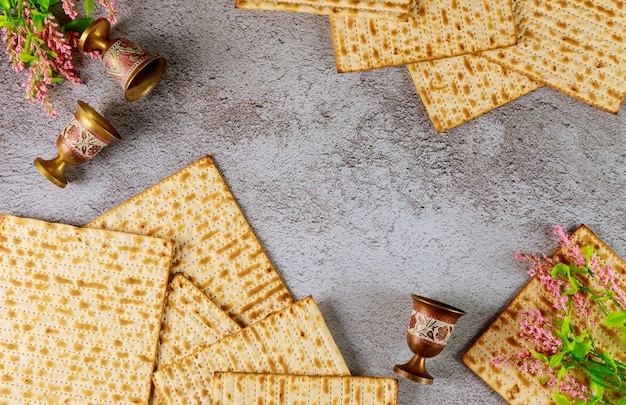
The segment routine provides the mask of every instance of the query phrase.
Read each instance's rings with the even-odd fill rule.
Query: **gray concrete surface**
[[[0,212],[78,225],[86,223],[154,183],[206,154],[213,156],[267,252],[296,298],[314,295],[353,374],[395,377],[391,367],[411,356],[404,340],[410,309],[410,292],[442,300],[466,310],[445,350],[428,364],[436,382],[429,387],[400,378],[400,404],[501,404],[506,403],[459,361],[462,353],[527,281],[524,264],[514,261],[515,252],[552,252],[559,244],[551,229],[555,223],[570,231],[584,222],[620,254],[626,255],[626,216],[623,202],[626,116],[604,113],[550,89],[542,89],[444,134],[435,133],[405,68],[399,67],[359,73],[336,73],[327,17],[304,14],[235,10],[232,0],[137,2],[118,0],[120,21],[113,29],[114,36],[126,37],[169,59],[166,77],[148,97],[130,105],[97,60],[83,59],[79,68],[85,85],[61,84],[52,91],[60,117],[56,121],[46,117],[40,107],[25,103],[20,85],[23,79],[2,62],[0,81]],[[87,164],[67,169],[70,184],[63,190],[46,181],[31,164],[35,156],[53,157],[56,137],[74,112],[78,98],[89,103],[109,119],[124,137]]]

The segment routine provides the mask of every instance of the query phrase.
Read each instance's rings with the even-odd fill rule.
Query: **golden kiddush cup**
[[[67,163],[77,165],[84,163],[92,158],[111,142],[120,139],[119,135],[112,125],[90,106],[82,101],[78,101],[78,107],[73,118],[65,127],[57,139],[56,145],[58,156],[50,160],[36,158],[33,165],[49,180],[59,187],[65,187],[67,183],[64,172]]]
[[[141,47],[130,40],[121,38],[115,39],[109,39],[111,25],[107,19],[99,18],[89,25],[82,34],[79,40],[79,48],[86,52],[97,51],[101,56],[106,70],[122,87],[126,101],[132,102],[138,100],[144,96],[157,85],[164,73],[167,62],[163,56],[154,56],[150,54]]]
[[[427,358],[434,357],[443,350],[457,321],[466,312],[435,300],[411,294],[413,301],[413,310],[407,334],[407,343],[414,355],[407,363],[400,365],[394,365],[393,371],[404,377],[423,384],[433,384],[433,378],[426,370],[425,362]]]

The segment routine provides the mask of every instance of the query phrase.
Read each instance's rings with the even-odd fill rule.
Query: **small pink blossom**
[[[65,14],[73,20],[77,17],[78,13],[75,10],[75,5],[72,0],[62,0],[62,6],[65,13]]]
[[[73,52],[77,49],[79,34],[73,31],[64,31],[53,14],[49,12],[42,23],[34,24],[32,18],[34,9],[40,15],[48,12],[37,8],[39,3],[24,1],[19,8],[13,10],[16,14],[12,20],[12,24],[2,28],[2,40],[6,45],[5,53],[10,61],[12,69],[17,72],[26,71],[26,77],[22,85],[25,90],[27,100],[32,103],[41,103],[49,116],[56,117],[56,113],[49,91],[49,86],[60,78],[77,85],[81,83],[80,79],[75,70]],[[115,5],[115,0],[97,0],[107,11],[109,20],[113,22],[117,21],[117,9]],[[75,19],[78,14],[73,0],[61,0],[62,10],[71,19]]]
[[[552,332],[552,319],[548,318],[544,319],[540,310],[534,309],[520,311],[521,320],[520,325],[520,337],[533,345],[533,350],[543,353],[549,356],[558,352],[561,345],[562,341],[554,336]]]

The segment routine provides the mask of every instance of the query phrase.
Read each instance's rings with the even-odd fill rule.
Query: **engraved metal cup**
[[[111,142],[121,139],[113,126],[97,112],[85,102],[78,100],[78,107],[73,117],[57,138],[56,146],[58,154],[56,158],[48,160],[36,158],[33,165],[49,180],[59,187],[65,187],[67,183],[65,172],[66,164],[78,165],[86,162],[92,158]]]
[[[438,355],[446,345],[457,321],[466,312],[435,300],[411,294],[413,301],[413,309],[407,335],[407,344],[414,355],[407,363],[394,366],[394,372],[404,377],[423,384],[433,384],[433,378],[426,370],[426,359]]]
[[[106,70],[119,84],[124,91],[125,99],[130,102],[138,100],[147,94],[158,84],[166,69],[166,59],[162,56],[153,56],[140,46],[125,38],[109,39],[111,25],[107,19],[102,18],[96,20],[85,29],[79,40],[79,48],[86,52],[96,52],[100,54]]]

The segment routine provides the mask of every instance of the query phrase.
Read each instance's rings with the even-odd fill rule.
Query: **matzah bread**
[[[488,112],[540,87],[538,83],[523,75],[487,60],[477,55],[463,55],[454,57],[422,62],[407,66],[420,97],[437,132],[444,132],[482,114]]]
[[[344,15],[388,19],[396,21],[407,21],[416,11],[416,0],[287,0],[236,0],[235,4],[236,8],[242,9],[287,11],[326,15]]]
[[[386,378],[339,376],[313,376],[216,372],[213,377],[212,400],[211,405],[299,405],[303,404],[332,405],[338,404],[347,405],[397,405],[398,383],[396,379]]]
[[[626,91],[626,11],[622,1],[604,0],[589,1],[583,0],[563,0],[556,2],[541,0],[517,0],[515,9],[518,28],[518,42],[516,46],[504,49],[487,51],[482,54],[493,61],[524,74],[535,80],[591,105],[609,112],[616,113],[619,109]]]
[[[245,326],[263,318],[272,312],[284,308],[293,303],[292,297],[260,244],[211,158],[204,157],[139,194],[88,224],[88,228],[99,228],[161,237],[176,242],[171,273],[181,273],[187,277],[216,304],[241,326]]]
[[[357,17],[331,16],[331,31],[338,72],[351,72],[400,65],[445,57],[456,56],[516,44],[516,32],[512,0],[459,1],[455,0],[424,0],[418,2],[418,12],[406,22],[397,22],[387,20]]]
[[[310,296],[287,308],[271,315],[212,345],[154,373],[152,377],[160,403],[167,404],[183,403],[190,404],[208,404],[210,400],[213,373],[217,371],[314,375],[350,375],[349,371],[345,362],[328,329],[316,303]]]
[[[497,318],[462,357],[464,363],[511,404],[553,404],[551,388],[541,383],[538,378],[521,372],[512,366],[502,366],[498,368],[491,364],[491,360],[500,355],[509,355],[520,351],[528,347],[527,343],[519,337],[520,309],[540,309],[544,318],[554,313],[552,296],[547,293],[538,279],[534,276]],[[594,251],[603,266],[608,265],[612,266],[622,285],[626,285],[626,263],[586,227],[582,225],[571,235],[580,246],[594,246]],[[619,334],[606,332],[608,330],[598,325],[592,332],[597,347],[609,348],[614,347],[624,347]],[[596,308],[590,317],[600,325],[605,316]],[[626,353],[613,350],[619,360],[626,361]]]
[[[0,219],[0,358],[0,403],[65,404],[144,404],[148,402],[162,311],[173,247],[172,242],[156,238],[101,230],[75,228],[71,226],[3,215]]]
[[[223,311],[181,274],[176,274],[168,285],[157,354],[156,369],[179,360],[196,351],[240,330],[239,325],[235,322]]]

